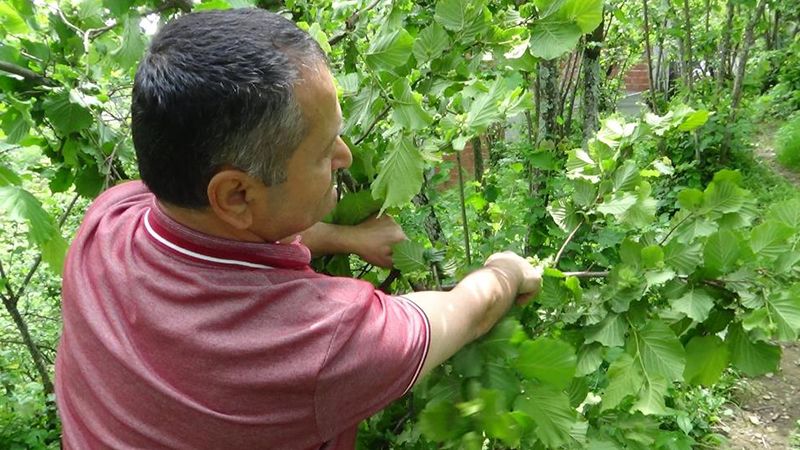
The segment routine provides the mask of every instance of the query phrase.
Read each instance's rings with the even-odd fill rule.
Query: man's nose
[[[337,153],[334,163],[335,166],[334,169],[348,168],[351,166],[353,159],[352,154],[349,148],[345,142],[341,138],[337,138],[338,142]]]

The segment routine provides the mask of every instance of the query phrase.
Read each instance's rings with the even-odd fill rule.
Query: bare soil
[[[728,436],[729,442],[725,448],[740,450],[752,450],[773,449],[777,450],[800,449],[800,437],[798,433],[800,416],[800,343],[784,344],[780,372],[755,379],[743,379],[734,391],[734,397],[723,412],[723,419],[718,430]]]

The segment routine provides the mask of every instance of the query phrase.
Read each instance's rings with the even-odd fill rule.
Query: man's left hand
[[[367,262],[374,265],[386,268],[392,268],[392,245],[406,239],[406,236],[401,227],[389,216],[385,214],[379,217],[372,216],[354,227],[354,253],[359,256]]]

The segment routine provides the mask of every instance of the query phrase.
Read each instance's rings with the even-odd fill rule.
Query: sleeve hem
[[[403,392],[401,396],[409,392],[418,379],[428,355],[430,347],[431,336],[431,329],[429,319],[423,310],[414,302],[402,296],[396,297],[402,299],[416,310],[417,310],[423,319],[425,330],[425,339],[424,350],[414,374],[409,384]]]

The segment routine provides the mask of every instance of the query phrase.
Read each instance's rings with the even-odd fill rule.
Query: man
[[[63,280],[63,333],[56,365],[57,394],[65,448],[286,449],[353,449],[358,422],[407,392],[418,379],[490,328],[520,295],[537,293],[541,274],[513,252],[493,255],[482,269],[470,274],[450,292],[420,292],[394,298],[359,280],[322,276],[308,268],[310,253],[353,252],[380,265],[390,265],[390,245],[405,236],[390,218],[373,219],[352,228],[318,223],[335,205],[334,171],[351,165],[351,152],[339,136],[343,118],[324,53],[310,37],[284,18],[258,9],[190,13],[165,26],[154,38],[137,71],[132,98],[132,131],[142,179],[110,189],[93,203],[68,254]]]

